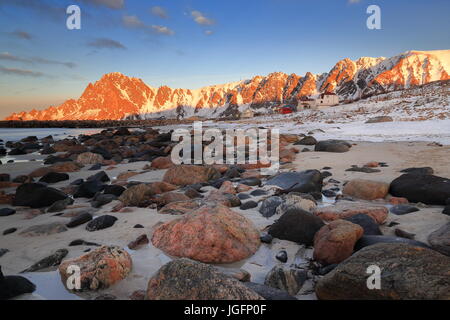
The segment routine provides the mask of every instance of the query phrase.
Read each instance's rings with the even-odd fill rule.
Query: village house
[[[304,109],[320,109],[332,106],[338,105],[339,103],[339,98],[336,94],[327,92],[320,94],[318,98],[313,99],[306,97],[302,97],[298,102],[298,108],[299,110]]]

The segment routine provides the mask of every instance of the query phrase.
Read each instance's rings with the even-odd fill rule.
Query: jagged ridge
[[[115,120],[127,118],[144,119],[166,114],[179,117],[185,117],[198,114],[216,117],[231,114],[240,107],[247,106],[255,109],[270,108],[281,103],[295,103],[302,97],[316,95],[323,92],[334,92],[339,95],[341,100],[354,100],[391,91],[405,89],[435,81],[450,79],[450,50],[438,51],[410,51],[391,58],[376,58],[364,57],[354,61],[347,58],[338,62],[329,73],[317,75],[308,72],[305,76],[275,72],[265,77],[256,76],[250,80],[206,87],[194,90],[186,89],[173,89],[166,86],[155,88],[147,86],[141,79],[128,77],[120,73],[107,74],[94,84],[90,83],[78,100],[68,100],[61,105],[40,111],[21,112],[12,114],[6,120]]]

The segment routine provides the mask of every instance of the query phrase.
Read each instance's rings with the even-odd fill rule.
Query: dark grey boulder
[[[285,291],[274,288],[264,285],[251,282],[245,282],[244,285],[264,298],[264,299],[269,300],[297,300],[296,298],[290,295]]]
[[[352,145],[349,143],[345,141],[339,140],[324,140],[326,141],[321,141],[316,144],[314,150],[317,152],[326,152],[341,153],[348,152],[350,149]]]
[[[50,184],[57,183],[62,181],[69,180],[69,175],[66,173],[50,172],[46,174],[38,181],[41,182],[42,182]]]
[[[25,206],[33,208],[40,208],[50,206],[57,201],[66,199],[68,196],[63,192],[57,189],[51,188],[39,183],[27,183],[23,184],[16,189],[16,194],[13,203],[14,206]]]
[[[101,192],[105,187],[105,186],[101,181],[97,180],[93,180],[91,181],[87,181],[81,184],[74,195],[74,198],[90,198],[94,197],[97,192]]]
[[[283,203],[283,199],[277,196],[273,196],[268,198],[263,201],[260,208],[259,207],[259,211],[262,215],[264,217],[268,218],[272,216],[276,213],[276,209]]]
[[[92,214],[91,214],[87,212],[82,212],[76,216],[72,218],[71,218],[70,222],[65,225],[69,228],[74,228],[78,226],[88,222],[92,220],[93,218]]]
[[[307,245],[312,245],[315,233],[326,224],[318,217],[309,212],[297,208],[293,208],[285,212],[275,223],[271,225],[268,231],[269,234],[278,239],[287,240]]]
[[[433,168],[429,167],[412,167],[414,168],[409,168],[401,170],[400,172],[405,173],[421,175],[430,175],[434,174],[434,172]]]
[[[448,256],[450,256],[450,222],[449,222],[433,232],[428,236],[428,241],[433,249],[434,249],[439,252]]]
[[[0,300],[5,300],[17,297],[17,296],[28,293],[32,293],[36,290],[36,286],[31,282],[27,279],[21,276],[4,276],[2,272],[0,266]]]
[[[379,235],[363,235],[356,243],[354,248],[356,252],[357,251],[363,248],[374,245],[380,243],[392,243],[396,244],[397,243],[420,247],[425,248],[430,248],[428,245],[422,242],[414,240],[399,237]]]
[[[240,209],[243,210],[248,210],[254,208],[256,208],[258,205],[258,203],[254,201],[248,201],[246,202],[245,202],[240,205]]]
[[[118,185],[107,185],[104,189],[104,194],[111,194],[117,196],[115,197],[120,197],[125,190],[127,190],[123,187]]]
[[[298,192],[303,193],[320,192],[322,191],[323,179],[319,170],[308,170],[307,171],[297,172],[289,172],[281,173],[268,180],[265,185],[274,185],[280,188],[286,192]]]
[[[410,213],[419,211],[419,209],[413,206],[404,204],[398,204],[400,205],[396,205],[390,208],[390,212],[396,215],[404,215]]]
[[[312,136],[307,136],[305,137],[299,141],[293,144],[296,145],[313,145],[317,144],[317,140]]]
[[[3,217],[12,215],[16,213],[16,210],[11,208],[1,208],[0,211],[0,217]]]
[[[416,203],[420,202],[432,205],[445,205],[446,200],[450,197],[450,179],[431,175],[404,174],[391,182],[390,187],[390,194],[397,197],[405,197],[411,202]]]
[[[21,272],[21,273],[34,272],[53,267],[58,266],[67,255],[69,250],[65,249],[59,249],[54,253],[49,256],[44,258]]]
[[[358,214],[351,217],[350,217],[343,219],[359,225],[363,228],[365,236],[366,235],[382,235],[382,233],[380,230],[379,226],[374,219],[369,216],[365,214]]]
[[[116,217],[109,215],[104,215],[99,217],[98,217],[91,221],[90,221],[86,227],[86,230],[91,232],[94,231],[102,230],[110,227],[114,225],[114,223],[118,220]]]

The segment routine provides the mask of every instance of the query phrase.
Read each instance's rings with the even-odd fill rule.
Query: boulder
[[[352,145],[349,143],[345,141],[339,140],[324,140],[326,141],[321,141],[316,144],[315,147],[315,151],[318,152],[326,152],[341,153],[348,152],[350,149]]]
[[[81,272],[81,281],[80,279],[81,288],[73,290],[76,291],[83,291],[104,289],[126,278],[130,272],[132,267],[132,260],[129,254],[122,248],[115,246],[103,246],[82,256],[77,258],[66,260],[59,266],[59,270],[63,284],[67,286],[67,282],[73,271],[69,267],[74,265],[79,267]]]
[[[2,271],[0,266],[0,300],[6,300],[14,298],[23,294],[29,293],[33,293],[37,287],[27,279],[21,276],[5,276]]]
[[[309,212],[299,209],[290,209],[280,217],[275,223],[271,225],[268,231],[269,234],[278,239],[287,240],[307,245],[312,245],[315,233],[324,225],[323,221],[319,217],[315,216]]]
[[[235,195],[227,193],[223,193],[218,190],[210,192],[210,194],[206,197],[205,197],[204,201],[210,203],[215,203],[223,205],[229,207],[237,207],[241,205],[241,202],[239,198]]]
[[[386,207],[378,205],[373,205],[366,203],[347,201],[339,201],[333,206],[322,207],[313,209],[313,213],[322,219],[326,221],[330,221],[347,218],[359,214],[364,214],[368,215],[372,218],[379,224],[383,224],[388,216],[388,210]]]
[[[69,228],[74,228],[78,226],[88,222],[92,220],[93,218],[92,214],[91,214],[87,212],[81,212],[81,213],[72,218],[68,224],[66,226]]]
[[[200,208],[202,204],[200,201],[190,200],[186,201],[172,202],[166,205],[161,209],[157,212],[160,214],[181,215],[191,212]]]
[[[245,202],[241,204],[239,208],[242,210],[248,210],[254,208],[256,208],[258,205],[258,203],[254,201],[250,201],[252,200]]]
[[[60,249],[58,250],[57,250],[52,254],[42,259],[28,268],[22,271],[21,273],[35,272],[38,271],[53,267],[58,266],[61,262],[67,255],[69,250],[65,249]]]
[[[74,162],[60,162],[62,163],[58,163],[51,166],[50,169],[51,170],[55,172],[62,173],[70,173],[79,171],[83,166],[81,164]]]
[[[288,192],[297,192],[304,193],[317,192],[321,192],[322,188],[323,180],[320,171],[316,170],[306,170],[308,171],[296,172],[287,172],[281,173],[270,179],[266,183],[266,185],[273,185],[278,187],[282,190]]]
[[[264,285],[251,282],[245,282],[244,285],[258,294],[262,297],[267,300],[297,300],[296,298],[288,294],[286,291],[277,289]]]
[[[450,276],[450,258],[435,251],[403,244],[381,243],[363,249],[354,254],[350,258],[339,264],[336,268],[319,280],[316,286],[316,294],[319,299],[330,300],[374,299],[379,300],[435,300],[439,299],[450,300]],[[368,289],[368,267],[375,265],[381,269],[380,289]]]
[[[87,178],[87,181],[94,181],[94,180],[102,182],[109,182],[110,180],[110,179],[106,173],[107,172],[101,171],[97,173],[96,174],[91,176]]]
[[[112,202],[112,201],[117,200],[117,197],[115,195],[109,194],[97,194],[94,198],[92,202],[91,201],[91,206],[94,208],[98,208],[102,207],[102,206]]]
[[[166,156],[168,157],[159,157],[155,159],[151,162],[151,168],[158,169],[168,169],[174,166],[170,156]]]
[[[40,208],[50,206],[55,202],[59,200],[63,200],[67,198],[66,194],[56,189],[47,187],[45,185],[38,183],[27,183],[23,184],[16,189],[15,197],[13,203],[14,206],[25,206],[33,208]]]
[[[150,199],[154,194],[152,191],[151,186],[143,183],[132,186],[123,192],[119,199],[125,206],[144,206],[148,204]]]
[[[400,172],[404,173],[420,175],[433,175],[434,173],[434,172],[433,168],[429,167],[422,167],[416,168],[418,167],[412,167],[414,168],[409,168],[401,170]]]
[[[419,209],[413,206],[404,204],[398,204],[400,205],[396,205],[390,208],[390,212],[396,215],[404,215],[410,213],[419,211]]]
[[[382,233],[376,221],[368,215],[362,214],[357,214],[350,217],[344,219],[344,220],[349,221],[362,227],[364,231],[364,235],[382,235]]]
[[[389,184],[382,182],[360,179],[355,179],[348,182],[345,186],[343,190],[343,194],[353,197],[365,200],[373,200],[383,198],[388,194],[389,188]]]
[[[40,179],[39,182],[42,182],[50,184],[57,183],[62,181],[69,180],[69,175],[65,173],[51,172],[49,172]]]
[[[312,136],[307,136],[305,137],[299,141],[293,144],[296,145],[313,145],[317,144],[317,140]]]
[[[392,181],[390,185],[390,193],[394,196],[407,198],[411,202],[417,203],[419,202],[431,205],[445,205],[446,200],[450,197],[450,179],[440,177],[432,175],[420,175],[407,173]]]
[[[284,266],[274,266],[269,272],[266,276],[264,284],[267,286],[277,289],[285,291],[289,294],[293,296],[297,294],[300,289],[301,289],[307,278],[307,274],[306,271],[288,267]]]
[[[349,257],[353,253],[353,249],[356,242],[363,235],[364,231],[361,226],[345,220],[335,220],[324,226],[315,234],[314,241],[314,259],[324,265],[335,264],[342,262]]]
[[[105,186],[101,181],[97,180],[92,180],[90,181],[86,181],[79,185],[74,195],[74,198],[90,198],[94,197],[97,193],[102,191],[105,187]]]
[[[66,209],[69,205],[73,204],[74,200],[71,198],[65,198],[67,199],[57,201],[50,206],[47,210],[46,212],[49,213],[60,212]]]
[[[162,205],[165,205],[173,202],[188,201],[190,200],[190,198],[182,193],[174,192],[166,192],[168,193],[164,193],[159,196],[153,198],[155,202],[156,202]]]
[[[132,241],[128,244],[128,248],[132,250],[136,250],[140,247],[144,245],[149,243],[149,240],[146,234],[143,234]]]
[[[199,261],[209,263],[230,263],[242,260],[254,254],[259,247],[260,243],[258,231],[248,219],[224,206],[220,205],[207,205],[196,210],[178,219],[166,223],[159,226],[155,231],[152,238],[152,242],[154,246],[173,256],[180,257],[185,257]]]
[[[310,212],[316,207],[316,202],[310,199],[308,199],[300,195],[293,193],[287,194],[289,195],[284,196],[284,200],[282,204],[281,205],[277,207],[276,214],[282,215],[288,210],[292,208],[295,208],[303,210]]]
[[[16,210],[11,208],[1,208],[0,211],[0,217],[3,217],[10,216],[16,213]]]
[[[262,297],[239,281],[228,276],[220,272],[212,266],[187,259],[179,259],[170,262],[161,267],[157,273],[149,281],[146,294],[146,300],[262,300]]]
[[[259,210],[262,216],[268,218],[272,216],[276,213],[277,208],[283,203],[283,201],[280,197],[276,196],[273,196],[268,198],[263,201]]]
[[[111,194],[117,196],[115,197],[120,197],[126,189],[124,187],[117,185],[107,185],[104,189],[104,194]]]
[[[164,176],[163,181],[174,185],[183,186],[199,183],[205,183],[211,180],[219,179],[221,176],[219,172],[215,168],[211,166],[182,165],[177,165],[168,169]]]
[[[445,255],[450,256],[450,222],[449,222],[433,232],[428,236],[428,242],[433,249]]]
[[[86,230],[91,232],[105,229],[110,227],[114,225],[114,223],[118,220],[116,217],[109,215],[104,215],[96,218],[89,222],[86,227]]]
[[[400,237],[380,235],[363,235],[357,242],[354,247],[355,251],[359,250],[365,247],[374,245],[380,243],[394,243],[407,244],[412,246],[416,246],[426,248],[431,248],[426,244],[419,241],[408,239]]]
[[[103,156],[97,153],[87,152],[86,152],[78,155],[76,162],[77,162],[83,165],[92,165],[103,162],[104,158]]]

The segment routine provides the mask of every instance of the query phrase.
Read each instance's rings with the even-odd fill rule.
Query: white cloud
[[[159,33],[157,34],[171,35],[175,34],[175,32],[169,28],[165,26],[156,25],[152,25],[151,28],[154,32]]]
[[[150,11],[154,15],[164,19],[168,18],[168,15],[165,9],[159,6],[153,6]]]
[[[211,25],[215,24],[215,21],[212,19],[206,17],[202,12],[195,10],[193,11],[191,11],[191,15],[195,22],[201,25]]]
[[[145,27],[145,24],[136,16],[131,16],[125,15],[124,17],[123,15],[122,21],[125,26],[131,28],[140,28]]]
[[[205,30],[204,33],[209,36],[210,34],[211,36],[214,32],[211,30]]]
[[[354,4],[359,3],[362,1],[360,0],[348,0],[349,5],[350,4]]]
[[[124,6],[125,0],[78,0],[78,1],[97,6],[104,6],[111,9],[122,9]]]

